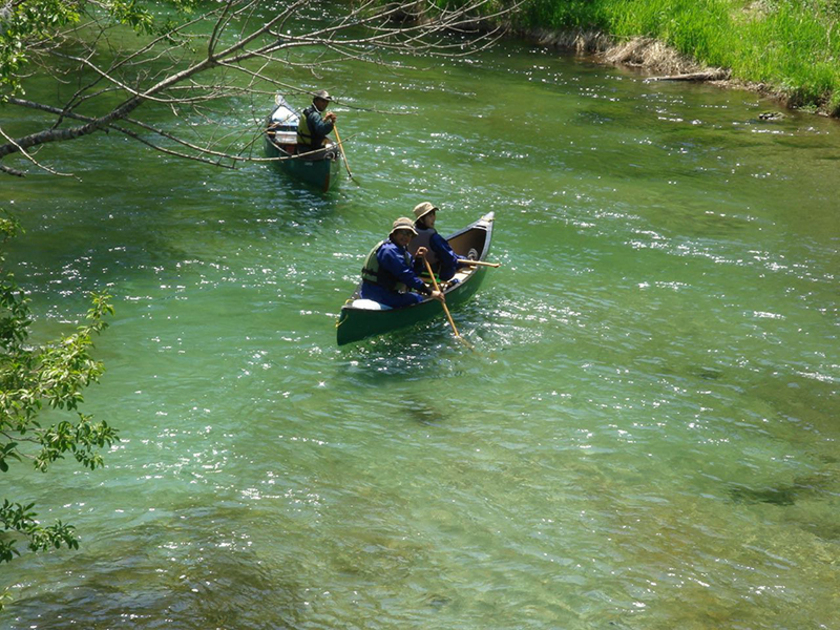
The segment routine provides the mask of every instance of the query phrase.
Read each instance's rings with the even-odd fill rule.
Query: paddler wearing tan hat
[[[333,99],[326,90],[319,90],[313,93],[313,101],[311,105],[304,109],[299,120],[297,135],[298,154],[316,150],[322,148],[326,142],[327,136],[333,130],[337,115],[333,112],[323,113]]]
[[[417,233],[414,227],[414,221],[407,217],[401,217],[394,222],[388,239],[382,241],[371,250],[367,257],[362,270],[362,283],[360,295],[364,299],[369,299],[394,308],[411,305],[421,301],[427,296],[443,301],[442,292],[430,289],[419,277],[420,264],[406,248]],[[419,259],[427,253],[427,248],[421,248],[415,251]]]
[[[434,226],[439,208],[427,201],[416,205],[414,209],[415,220],[414,225],[417,234],[408,247],[410,253],[417,253],[422,247],[428,250],[425,256],[432,268],[441,280],[450,282],[460,265],[458,258],[446,240],[438,234]]]

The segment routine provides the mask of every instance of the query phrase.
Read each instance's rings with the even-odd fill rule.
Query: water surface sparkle
[[[36,335],[55,336],[85,313],[85,291],[106,287],[115,297],[117,315],[96,348],[107,369],[102,384],[87,391],[84,411],[119,427],[123,440],[106,454],[107,468],[89,473],[62,461],[46,476],[9,472],[9,494],[38,502],[43,521],[72,521],[82,538],[81,550],[20,558],[0,586],[12,588],[4,628],[267,628],[583,629],[830,628],[840,625],[837,557],[840,486],[836,275],[840,226],[836,221],[838,128],[834,122],[796,115],[768,124],[756,119],[769,105],[746,93],[642,81],[640,77],[508,43],[471,61],[421,59],[386,73],[374,67],[325,68],[321,82],[347,101],[408,114],[390,117],[337,107],[359,187],[347,180],[329,197],[296,187],[261,165],[226,173],[150,157],[142,147],[125,146],[118,165],[108,135],[63,155],[83,181],[31,178],[10,188],[27,231],[8,256],[37,309]],[[455,343],[443,317],[418,328],[339,349],[335,345],[334,317],[355,283],[365,255],[397,217],[427,198],[441,207],[437,226],[448,233],[490,210],[497,212],[492,258],[503,264],[455,318],[475,352]]]

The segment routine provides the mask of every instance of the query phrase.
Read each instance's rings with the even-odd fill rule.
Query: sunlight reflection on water
[[[90,473],[62,464],[48,476],[12,478],[12,484],[46,507],[44,517],[73,521],[84,538],[80,553],[16,559],[11,627],[201,627],[629,628],[798,627],[835,623],[837,464],[836,391],[840,368],[827,349],[835,346],[837,225],[831,204],[840,192],[819,155],[836,149],[836,124],[792,119],[772,128],[753,122],[759,103],[750,95],[701,87],[642,84],[634,73],[600,68],[509,44],[467,66],[453,60],[388,72],[353,67],[353,85],[327,68],[323,84],[342,85],[348,99],[409,115],[341,110],[359,186],[346,180],[326,197],[295,186],[261,166],[224,174],[152,161],[126,150],[127,179],[115,188],[108,143],[87,145],[84,185],[65,184],[66,194],[34,193],[17,253],[45,336],[85,311],[84,291],[105,285],[115,296],[118,317],[96,344],[109,371],[87,395],[85,411],[119,426],[124,440],[107,455],[108,469]],[[453,316],[475,351],[456,343],[443,316],[415,328],[337,349],[334,317],[355,283],[365,255],[392,223],[424,198],[440,204],[440,231],[454,230],[489,210],[497,212],[491,271],[480,292]]]

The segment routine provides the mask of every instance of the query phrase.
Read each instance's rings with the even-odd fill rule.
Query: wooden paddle
[[[441,302],[444,311],[455,336],[457,338],[469,347],[472,347],[470,343],[463,338],[458,331],[444,299]],[[424,262],[427,270],[431,278],[432,283],[435,290],[440,292],[440,289],[430,264],[424,256]]]
[[[458,263],[474,266],[484,266],[496,268],[500,267],[500,263],[494,263],[475,260],[467,259],[458,259]]]
[[[354,178],[348,163],[345,150],[338,131],[337,127],[334,122],[333,129],[336,137],[337,143],[341,151],[344,163],[348,174],[351,179],[358,184],[358,183]]]

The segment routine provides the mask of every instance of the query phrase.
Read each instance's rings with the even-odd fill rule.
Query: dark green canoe
[[[337,344],[342,345],[385,333],[435,318],[444,319],[442,304],[430,298],[411,306],[399,308],[389,308],[371,300],[360,299],[359,286],[341,309],[337,325]],[[490,249],[494,216],[491,212],[463,229],[446,238],[458,257],[485,261]],[[485,266],[464,267],[458,272],[461,282],[444,289],[446,302],[451,312],[468,300],[478,289],[487,270]]]
[[[342,172],[340,165],[341,156],[340,147],[330,140],[324,149],[307,153],[298,153],[296,141],[299,116],[282,97],[278,95],[275,108],[266,120],[264,139],[266,157],[277,159],[273,162],[279,170],[324,192],[337,182]]]

